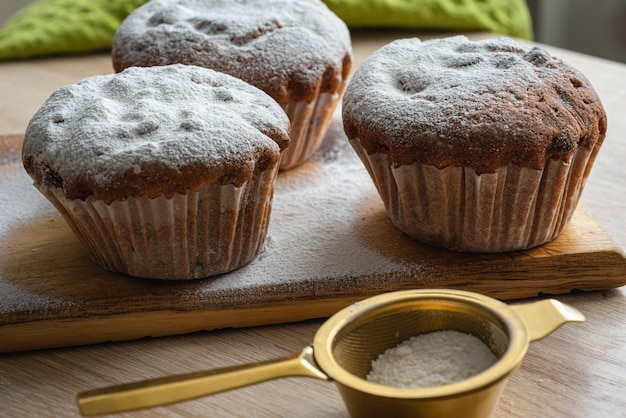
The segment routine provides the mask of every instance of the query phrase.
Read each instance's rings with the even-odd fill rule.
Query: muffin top
[[[112,57],[114,69],[120,71],[130,66],[151,66],[178,63],[198,65],[227,73],[242,79],[263,90],[280,103],[291,101],[313,101],[319,83],[321,92],[336,91],[350,70],[351,56],[350,35],[346,25],[319,0],[153,0],[134,10],[124,21],[113,38]]]
[[[146,68],[130,68],[118,74],[91,77],[56,90],[33,116],[26,130],[23,148],[23,165],[39,187],[60,187],[68,199],[85,199],[91,196],[106,202],[145,195],[152,198],[162,195],[169,198],[175,193],[185,193],[209,182],[239,186],[251,177],[255,171],[269,169],[279,162],[281,152],[289,143],[289,122],[285,113],[273,99],[259,89],[228,75],[196,66],[172,65]]]
[[[592,147],[603,140],[606,132],[606,115],[599,98],[587,79],[578,71],[540,48],[526,46],[508,38],[472,41],[462,36],[422,42],[415,38],[394,41],[378,50],[358,69],[348,87],[343,100],[344,129],[349,138],[357,138],[368,154],[388,153],[395,166],[412,164],[417,162],[438,167],[461,166],[473,168],[478,174],[493,172],[497,168],[513,163],[526,168],[541,169],[549,158],[567,161],[579,146]]]

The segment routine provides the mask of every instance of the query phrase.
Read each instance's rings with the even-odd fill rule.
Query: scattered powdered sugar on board
[[[297,286],[308,284],[314,287],[335,286],[345,279],[368,275],[382,275],[400,270],[404,264],[364,245],[360,227],[357,223],[359,210],[366,200],[377,193],[374,185],[362,164],[350,146],[346,138],[338,132],[333,132],[340,124],[337,119],[337,112],[328,134],[340,136],[332,149],[323,150],[315,156],[317,160],[313,169],[291,170],[280,174],[277,182],[267,240],[264,249],[257,259],[240,269],[207,283],[205,289],[211,291],[291,283]]]
[[[16,224],[30,220],[35,217],[43,221],[59,217],[58,211],[32,186],[32,181],[20,166],[12,170],[3,170],[0,179],[0,193],[3,197],[0,202],[0,242],[4,245],[12,245],[6,238],[10,229]],[[62,300],[57,298],[52,298],[44,294],[38,294],[28,291],[17,284],[4,280],[0,280],[0,293],[2,297],[0,305],[0,313],[6,313],[20,311],[38,311],[61,307],[72,306],[74,302]],[[0,258],[0,274],[3,269],[3,260]],[[11,195],[15,198],[7,198]]]
[[[7,260],[0,258],[0,312],[11,313],[18,311],[42,313],[61,310],[72,316],[83,316],[82,307],[98,308],[102,302],[85,295],[101,285],[130,300],[138,296],[153,298],[157,302],[178,300],[178,306],[202,310],[224,303],[264,303],[269,299],[353,289],[362,276],[380,277],[381,283],[407,267],[404,263],[381,252],[376,246],[368,245],[368,224],[362,221],[364,211],[374,202],[380,203],[380,212],[384,211],[373,183],[342,132],[339,107],[329,128],[327,139],[321,150],[304,167],[281,173],[277,181],[267,239],[262,253],[249,264],[230,273],[212,278],[173,283],[137,279],[123,276],[117,277],[103,270],[101,275],[85,277],[84,287],[75,294],[68,293],[64,296],[46,294],[46,285],[37,293],[39,278],[28,277],[24,286],[17,279],[5,276]],[[24,223],[33,226],[56,219],[60,228],[66,226],[55,208],[35,188],[19,162],[11,165],[8,176],[0,177],[0,194],[11,197],[0,202],[0,238],[13,236]],[[57,279],[64,290],[71,280],[81,280],[82,268],[90,268],[92,261],[86,258],[83,265],[57,265],[49,277],[41,277],[49,282]],[[80,246],[77,239],[68,245]]]
[[[52,298],[30,292],[15,284],[4,281],[0,281],[0,294],[10,296],[3,299],[0,305],[0,313],[9,313],[18,311],[23,312],[45,311],[57,308],[66,308],[75,304],[74,302]]]
[[[485,370],[498,360],[486,344],[476,337],[472,335],[453,330],[443,330],[415,336],[387,350],[372,362],[372,368],[366,380],[389,386],[407,388],[421,388],[432,387],[454,383],[467,379]]]
[[[39,217],[48,215],[57,216],[58,212],[50,203],[32,184],[32,180],[26,173],[21,166],[21,162],[12,164],[20,165],[14,169],[0,172],[0,193],[3,197],[0,201],[0,237],[1,240],[15,223],[29,219],[36,215]]]

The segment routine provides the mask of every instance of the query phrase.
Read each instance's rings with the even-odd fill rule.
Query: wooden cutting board
[[[626,259],[622,251],[584,208],[578,208],[568,229],[556,241],[528,251],[490,255],[457,253],[420,244],[400,233],[389,221],[371,180],[342,135],[340,123],[335,117],[323,147],[313,160],[296,169],[279,174],[266,248],[256,260],[235,272],[218,277],[186,282],[174,282],[139,279],[104,271],[90,260],[63,219],[33,186],[22,167],[20,158],[21,136],[0,136],[0,352],[5,352],[115,341],[187,333],[202,330],[290,322],[329,316],[354,301],[383,292],[413,288],[454,288],[478,292],[505,300],[533,297],[542,294],[562,294],[576,290],[589,291],[619,287],[626,284]]]

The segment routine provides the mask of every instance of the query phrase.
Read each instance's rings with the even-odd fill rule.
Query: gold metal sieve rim
[[[530,341],[530,334],[524,321],[518,313],[506,304],[490,297],[466,291],[445,289],[420,289],[392,292],[375,296],[353,304],[336,313],[322,325],[315,335],[313,343],[315,362],[333,381],[355,390],[373,395],[402,399],[438,399],[457,396],[482,390],[508,377],[519,365],[527,352]],[[430,306],[463,312],[472,315],[480,315],[493,322],[498,322],[509,336],[510,340],[506,350],[496,363],[484,371],[462,381],[446,385],[426,388],[400,388],[373,383],[346,370],[337,362],[333,354],[333,349],[336,339],[348,328],[353,328],[383,314],[399,312],[409,309],[417,305]]]

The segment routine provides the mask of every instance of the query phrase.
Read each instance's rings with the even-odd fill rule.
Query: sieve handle
[[[313,355],[313,348],[309,346],[303,350],[300,354],[265,362],[242,365],[219,369],[185,374],[154,379],[87,391],[79,394],[77,400],[81,413],[86,416],[106,414],[159,406],[192,399],[257,383],[281,377],[298,376],[305,376],[318,378],[324,380],[329,380],[328,376],[319,369],[315,363]]]
[[[575,308],[560,302],[554,299],[546,299],[540,301],[511,305],[511,308],[517,312],[523,319],[530,333],[530,341],[533,342],[545,337],[553,332],[561,326],[568,322],[584,322],[585,318],[583,314]]]

